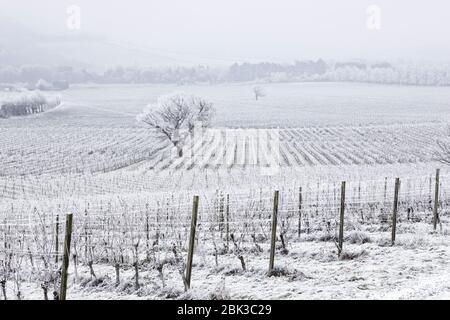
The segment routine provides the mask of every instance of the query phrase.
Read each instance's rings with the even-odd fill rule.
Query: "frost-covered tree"
[[[266,96],[265,92],[262,87],[257,86],[253,88],[253,90],[255,97],[256,101],[260,100],[259,99],[259,98],[264,97]]]
[[[194,95],[190,95],[183,93],[176,93],[169,95],[160,97],[156,104],[152,104],[146,107],[143,111],[137,118],[138,121],[147,125],[158,133],[162,137],[170,142],[177,150],[179,158],[183,156],[183,141],[186,133],[192,134],[197,123],[201,124],[202,127],[208,127],[214,114],[214,108],[212,103],[203,98]]]

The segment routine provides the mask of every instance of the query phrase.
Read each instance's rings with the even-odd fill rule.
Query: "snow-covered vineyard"
[[[234,299],[447,298],[450,291],[445,270],[449,254],[450,171],[441,161],[443,155],[436,145],[437,140],[447,141],[448,133],[446,125],[427,114],[410,114],[410,122],[398,117],[385,122],[385,114],[380,112],[381,121],[348,124],[348,114],[329,124],[324,115],[318,125],[293,126],[263,125],[237,127],[227,125],[201,129],[200,135],[186,136],[182,156],[176,155],[168,140],[161,139],[151,130],[136,124],[135,115],[114,111],[115,105],[108,100],[100,107],[89,107],[70,102],[42,114],[2,120],[0,130],[0,270],[1,299],[61,299],[61,287],[67,278],[67,299]],[[90,97],[90,89],[80,88],[73,94]],[[267,120],[278,112],[267,105]],[[222,120],[235,113],[223,108]],[[71,239],[70,252],[64,249],[69,234]],[[68,215],[72,216],[72,228],[66,229]],[[105,87],[107,97],[118,89]],[[148,92],[140,88],[126,88],[133,91]],[[285,109],[296,101],[286,100]],[[94,89],[94,103],[99,99]],[[440,168],[438,184],[436,168]],[[396,178],[400,179],[396,193]],[[346,182],[343,196],[342,181]]]
[[[448,39],[450,2],[441,0],[433,2],[400,0],[380,3],[287,0],[209,1],[198,0],[136,1],[21,1],[2,2],[0,20],[0,300],[152,300],[147,310],[172,318],[275,316],[291,303],[278,307],[274,300],[309,300],[450,299],[450,43]],[[294,306],[293,314],[305,313],[304,306]],[[110,311],[114,308],[98,308],[103,318]]]
[[[354,297],[396,297],[445,295],[448,289],[439,279],[446,274],[439,274],[449,250],[448,246],[450,197],[450,175],[444,170],[437,181],[435,174],[400,177],[400,186],[396,197],[395,180],[391,178],[346,181],[344,200],[340,181],[309,181],[275,189],[262,187],[240,190],[226,189],[207,192],[150,192],[143,190],[132,193],[93,195],[80,198],[68,197],[29,198],[29,194],[24,197],[2,198],[0,230],[2,235],[1,266],[1,282],[5,298],[37,299],[52,298],[51,293],[59,294],[64,249],[66,214],[73,213],[68,292],[70,298],[84,297],[151,298],[339,298],[339,291]],[[417,278],[441,286],[432,288],[437,292],[402,292],[402,282]],[[197,216],[193,256],[191,290],[185,291],[189,285],[185,275],[194,212]],[[389,270],[392,259],[404,259],[399,271]],[[194,210],[194,194],[199,194],[198,211]],[[431,264],[415,261],[415,256],[435,262]],[[273,251],[274,267],[270,270],[269,263]],[[328,272],[337,272],[331,283]],[[394,211],[394,199],[398,199],[398,209]],[[279,199],[275,201],[275,190],[279,190]],[[239,291],[239,285],[251,287]],[[395,220],[395,242],[392,233]],[[433,229],[435,212],[438,218]]]
[[[367,166],[424,163],[438,160],[435,144],[429,142],[446,137],[446,127],[441,122],[431,123],[325,127],[281,129],[207,129],[197,141],[187,140],[184,155],[180,158],[174,157],[166,141],[156,142],[153,134],[144,128],[105,128],[68,126],[50,127],[27,127],[22,125],[0,128],[0,143],[4,149],[0,154],[2,165],[0,169],[0,178],[21,175],[32,175],[80,173],[84,174],[103,173],[132,166],[137,170],[163,171],[167,169],[173,172],[183,174],[198,170],[214,171],[239,169],[250,170],[254,167],[261,167],[276,162],[277,166],[292,168],[340,166]],[[271,152],[269,139],[277,141],[277,152]]]

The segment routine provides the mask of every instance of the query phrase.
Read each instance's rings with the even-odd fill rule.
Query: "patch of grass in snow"
[[[180,300],[230,300],[231,298],[229,291],[226,289],[224,281],[215,288],[208,292],[204,292],[206,290],[194,288],[180,295],[177,299]]]
[[[410,249],[423,248],[430,247],[431,244],[429,240],[426,239],[422,236],[415,235],[411,236],[412,235],[408,236],[404,236],[396,239],[394,246],[403,247],[401,248]],[[392,243],[390,238],[382,238],[377,241],[377,244],[382,247],[387,247],[392,246]]]
[[[376,227],[376,229],[377,232],[385,232],[390,231],[392,227],[390,226],[392,225],[386,224],[382,224]]]
[[[413,224],[399,224],[397,227],[397,234],[406,233],[411,233],[413,234],[417,232],[417,226]]]
[[[121,292],[125,293],[130,294],[135,291],[134,288],[134,284],[130,281],[124,281],[120,283],[116,290],[117,292]]]
[[[336,259],[336,251],[330,250],[328,248],[324,247],[322,248],[318,248],[315,250],[309,250],[295,251],[297,252],[292,251],[291,256],[292,258],[297,259],[301,259],[314,260],[322,262],[328,262],[335,261]]]
[[[177,299],[181,296],[182,296],[184,292],[179,289],[172,287],[167,286],[163,288],[158,292],[158,296],[165,299]]]
[[[289,281],[297,281],[311,278],[307,276],[302,272],[295,269],[291,270],[286,267],[275,267],[272,271],[267,273],[267,276],[272,277],[284,277],[288,278]]]
[[[223,274],[223,275],[228,276],[241,275],[246,271],[244,271],[240,268],[232,268],[230,269],[224,269]]]
[[[408,237],[397,239],[395,244],[404,248],[410,249],[423,248],[430,247],[430,243],[428,240],[421,236],[414,236],[412,237]]]
[[[377,244],[381,247],[387,247],[392,246],[392,243],[390,237],[389,239],[387,238],[380,238],[377,242]]]
[[[103,276],[91,278],[92,277],[81,278],[80,285],[80,287],[102,287],[107,286],[107,285],[110,281],[110,280],[109,276],[105,275],[107,276]]]
[[[313,241],[322,242],[334,242],[336,239],[336,237],[330,233],[328,232],[322,233],[324,232],[318,232],[316,233],[308,234],[304,236],[303,235],[303,240],[309,242],[315,242]]]
[[[214,290],[208,294],[208,299],[211,300],[230,300],[231,298],[230,292],[228,290],[225,285],[225,282],[219,284]]]
[[[360,244],[371,243],[372,241],[368,234],[365,233],[360,231],[351,231],[345,238],[345,242],[347,242],[353,244]]]
[[[344,250],[341,254],[339,258],[341,260],[354,260],[368,255],[367,251],[365,250],[355,250],[357,251]]]

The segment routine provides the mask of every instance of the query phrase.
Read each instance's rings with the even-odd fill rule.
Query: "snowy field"
[[[343,83],[290,83],[286,84],[262,84],[268,96],[256,102],[252,92],[253,84],[202,86],[77,86],[61,93],[62,105],[47,112],[22,118],[0,119],[0,228],[2,236],[1,260],[13,267],[0,266],[0,276],[5,277],[7,298],[15,299],[19,290],[23,299],[43,299],[43,283],[51,296],[60,268],[65,214],[74,213],[74,240],[71,262],[68,299],[262,298],[269,299],[424,299],[449,298],[450,288],[448,282],[450,177],[448,168],[439,163],[435,152],[437,139],[444,137],[450,113],[450,89],[444,88],[392,86]],[[182,158],[175,157],[166,142],[158,140],[149,130],[136,122],[136,115],[159,96],[175,91],[199,94],[213,102],[217,111],[212,128],[205,131],[201,140],[188,141]],[[200,195],[199,229],[193,267],[192,288],[185,294],[180,270],[186,260],[193,194]],[[274,190],[280,190],[281,201],[274,275],[267,276]],[[340,182],[347,180],[347,192],[344,255],[339,259],[335,243],[339,219]],[[390,246],[395,179],[401,178],[396,245]],[[437,231],[433,231],[432,219],[434,205],[435,169],[441,169],[439,196],[440,219]],[[275,155],[272,150],[255,144],[261,134],[278,143]],[[117,266],[120,272],[120,281],[116,286]],[[136,287],[136,269],[140,283]],[[240,258],[246,261],[245,271]],[[236,241],[229,240],[232,233]]]
[[[253,90],[254,84],[189,85],[178,86],[174,85],[86,85],[74,86],[69,90],[61,93],[63,101],[66,107],[45,116],[48,123],[56,125],[65,124],[111,127],[136,127],[135,117],[147,104],[155,102],[159,96],[175,92],[183,92],[200,95],[212,101],[217,111],[214,121],[215,126],[224,127],[301,127],[328,126],[382,124],[441,121],[450,117],[448,102],[450,98],[450,90],[446,87],[426,87],[348,83],[284,83],[260,84],[267,96],[255,102]],[[34,121],[29,121],[28,125],[39,124]]]

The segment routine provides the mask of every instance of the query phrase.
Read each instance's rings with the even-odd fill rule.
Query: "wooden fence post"
[[[199,200],[199,196],[194,196],[193,201],[193,208],[192,213],[191,226],[189,244],[189,248],[187,261],[186,280],[187,284],[187,288],[190,289],[191,283],[192,267],[194,250],[195,242],[196,229],[197,225],[198,212]]]
[[[55,237],[55,264],[58,264],[59,258],[59,212],[56,217],[56,223],[55,230],[56,228]]]
[[[226,228],[225,225],[225,217],[224,212],[225,214],[224,201],[224,196],[222,192],[220,193],[219,202],[220,222],[219,224],[220,228],[221,238],[223,241],[223,233]]]
[[[159,216],[160,208],[160,203],[158,200],[157,204],[156,213],[156,243],[159,247],[160,231],[160,214]]]
[[[88,225],[87,227],[88,219],[88,211],[89,210],[85,209],[84,222],[84,230],[85,242],[84,249],[85,261],[88,261]]]
[[[298,212],[298,237],[300,240],[301,232],[301,227],[302,209],[302,187],[300,187],[299,190],[299,195]]]
[[[341,196],[340,217],[339,231],[338,242],[338,254],[339,258],[340,256],[343,251],[343,247],[344,229],[344,220],[345,204],[345,200],[346,182],[344,181],[342,182],[341,191]]]
[[[229,194],[227,194],[226,214],[226,248],[227,252],[229,249],[230,231],[229,225],[230,221],[230,215],[229,198]]]
[[[394,202],[393,207],[392,226],[392,231],[391,242],[393,246],[395,244],[396,236],[397,213],[398,209],[399,190],[400,186],[400,179],[398,178],[397,177],[395,181]]]
[[[59,296],[59,300],[66,300],[67,286],[68,274],[68,270],[70,258],[70,250],[72,234],[73,218],[73,214],[66,214],[66,228],[65,232],[64,251],[62,271],[61,280],[60,292]]]
[[[146,224],[145,228],[146,236],[146,257],[148,263],[150,260],[150,234],[149,215],[149,205],[150,204],[146,203],[146,211],[145,215],[146,219]]]
[[[438,213],[439,199],[439,187],[440,173],[440,169],[438,169],[436,170],[435,185],[435,195],[434,199],[433,218],[433,227],[435,231],[437,228],[437,223],[439,219]]]
[[[272,225],[271,246],[270,252],[269,271],[269,275],[271,274],[274,268],[274,262],[276,246],[276,238],[277,220],[278,212],[279,196],[279,192],[277,189],[274,194],[274,203],[272,221]]]
[[[432,175],[430,175],[429,178],[429,199],[431,202],[432,198]]]

